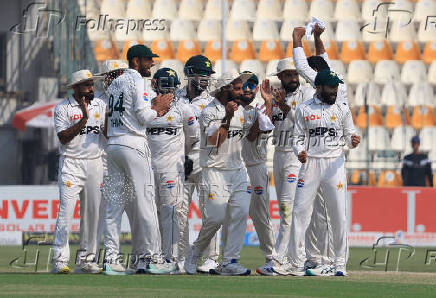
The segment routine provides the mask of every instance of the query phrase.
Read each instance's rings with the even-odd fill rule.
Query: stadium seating
[[[325,29],[322,35],[321,34],[321,39],[323,42],[330,41],[335,41],[336,39],[336,37],[334,29],[331,22],[327,21],[324,21],[325,27]],[[313,35],[312,38],[313,40]]]
[[[120,54],[119,50],[114,42],[109,40],[101,40],[97,41],[94,47],[94,51],[95,57],[97,61],[101,61],[114,59],[118,59],[120,58]]]
[[[286,20],[306,21],[308,18],[308,7],[305,1],[303,0],[286,0],[284,6],[283,12],[283,16],[286,23]]]
[[[341,60],[345,63],[349,63],[354,60],[364,60],[366,59],[365,50],[361,42],[359,41],[346,41],[342,44],[341,55]]]
[[[348,83],[351,84],[357,84],[359,83],[368,81],[372,79],[373,75],[372,67],[371,67],[370,63],[366,60],[354,60],[350,62],[348,70]]]
[[[284,52],[282,47],[279,41],[269,40],[271,41],[262,41],[260,48],[259,55],[259,60],[265,62],[272,60],[278,59],[279,60],[284,58]]]
[[[171,24],[170,31],[170,40],[173,41],[191,40],[195,40],[197,38],[194,27],[193,23],[189,20],[185,19],[174,19]]]
[[[362,4],[362,18],[365,22],[369,22],[373,21],[375,16],[380,22],[380,16],[386,16],[387,14],[387,10],[388,6],[387,5],[383,5],[379,6],[382,1],[380,0],[364,0]]]
[[[386,40],[382,40],[378,41],[375,41],[370,43],[369,47],[368,56],[368,60],[372,63],[377,63],[378,61],[385,60],[392,60],[393,58],[393,52],[391,47],[388,41]]]
[[[402,181],[401,176],[398,172],[391,170],[387,170],[382,172],[379,176],[377,186],[380,187],[397,187],[402,186]]]
[[[224,61],[225,67],[225,71],[226,73],[231,72],[235,73],[233,72],[239,73],[236,64],[231,60],[226,60]],[[219,77],[224,73],[223,70],[223,61],[221,60],[217,60],[214,65],[214,68],[213,68],[215,72],[214,77],[220,78]]]
[[[139,40],[130,40],[125,42],[122,50],[121,59],[127,61],[127,52],[129,48],[135,45],[139,44],[143,44],[143,42]]]
[[[174,51],[172,45],[169,41],[163,40],[157,40],[153,42],[151,46],[152,52],[157,54],[159,57],[154,59],[159,62],[163,60],[169,59],[173,59],[175,58]],[[125,57],[124,55],[122,56]],[[123,52],[124,53],[124,49]]]
[[[226,37],[228,41],[246,40],[250,40],[252,39],[252,35],[247,22],[242,20],[239,20],[229,19],[226,26]]]
[[[129,0],[127,4],[126,15],[128,18],[137,19],[150,19],[152,16],[152,11],[151,9],[153,0]],[[119,1],[117,2],[121,2],[123,1]]]
[[[340,76],[345,77],[346,75],[346,70],[344,64],[341,60],[330,60],[330,65],[332,70],[340,75]],[[330,56],[329,57],[330,59]]]
[[[355,0],[338,0],[336,6],[334,17],[338,20],[358,20],[358,22],[361,18],[361,13],[358,4]]]
[[[435,117],[432,108],[428,106],[415,106],[412,113],[411,122],[412,127],[418,130],[424,128],[422,127],[434,126],[435,124]]]
[[[178,13],[178,17],[184,19],[192,20],[195,21],[199,21],[202,19],[203,9],[203,1],[199,0],[181,0],[179,9]]]
[[[255,23],[254,22],[253,33],[253,40],[256,41],[275,40],[279,40],[280,36],[279,37],[279,32],[276,24],[274,21],[266,19],[257,19]],[[292,34],[292,32],[289,33]]]
[[[406,89],[400,82],[396,81],[392,81],[385,84],[383,88],[381,99],[381,103],[382,105],[391,106],[402,106],[406,103],[407,99],[407,94]]]
[[[390,32],[389,37],[390,41],[396,42],[407,41],[412,41],[416,39],[416,33],[414,28],[413,23],[408,24],[403,21],[396,21],[398,22],[393,22]]]
[[[432,24],[431,20],[427,22],[425,21],[421,21],[418,33],[418,39],[420,42],[435,41],[436,41],[436,27],[434,22],[434,20]],[[435,18],[436,14],[432,17]]]
[[[152,13],[153,18],[158,19],[163,19],[172,20],[177,18],[177,1],[173,0],[154,0],[154,3]]]
[[[409,94],[407,105],[410,106],[425,105],[433,107],[435,104],[433,90],[432,86],[427,82],[426,81],[422,81],[418,83],[415,83],[411,88]]]
[[[404,152],[409,149],[410,145],[410,141],[412,137],[416,135],[415,129],[414,128],[410,126],[404,125],[405,126],[400,126],[393,129],[391,144],[391,148],[397,151]]]
[[[407,0],[394,0],[388,7],[388,14],[390,19],[396,21],[400,21],[404,24],[410,22],[413,17],[413,4],[411,1]],[[412,12],[412,14],[410,14],[406,11]]]
[[[328,41],[324,42],[324,45],[326,52],[331,60],[338,60],[339,58],[339,53],[337,43],[334,41]]]
[[[282,11],[281,0],[259,0],[257,12],[257,18],[260,19],[268,19],[278,21],[282,20]]]
[[[362,82],[357,85],[355,97],[354,101],[357,106],[361,106],[365,105],[365,97],[366,99],[366,104],[369,105],[380,105],[380,92],[379,88],[375,82],[374,81],[370,81],[368,82]]]
[[[283,41],[291,41],[292,39],[292,33],[295,27],[304,27],[305,25],[303,21],[298,20],[286,19],[282,24],[280,31],[280,40]]]
[[[425,63],[429,64],[436,60],[436,41],[428,41],[425,46],[422,58],[423,59]],[[435,33],[436,35],[436,32]]]
[[[232,50],[231,51],[230,56],[233,61],[238,62],[249,59],[256,59],[256,53],[252,41],[243,40],[241,41],[237,41],[233,42]]]
[[[362,169],[363,170],[358,169],[360,170],[354,170],[351,177],[350,182],[351,185],[357,185],[372,186],[376,186],[376,180],[374,172],[370,170]]]
[[[329,0],[312,0],[311,3],[310,7],[309,16],[316,16],[316,17],[325,21],[330,21],[334,20],[333,13],[334,15],[334,9],[333,2]]]
[[[360,29],[359,25],[356,20],[341,20],[337,22],[336,33],[336,41],[340,42],[351,41],[357,41],[361,40],[361,36]]]
[[[258,60],[254,59],[252,60],[243,60],[240,65],[240,69],[239,67],[240,72],[246,71],[250,71],[254,73],[258,76],[259,80],[260,81],[264,79],[265,77],[265,69],[264,65]]]
[[[398,82],[400,79],[400,71],[398,66],[396,62],[391,60],[380,60],[376,63],[374,73],[374,81],[379,84],[385,84],[391,82]]]
[[[303,49],[305,53],[306,57],[310,57],[312,54],[310,45],[308,41],[307,40],[303,40],[302,42],[303,46]],[[291,40],[288,44],[286,52],[286,57],[293,57],[293,43]]]
[[[143,31],[143,35],[142,37],[144,41],[153,42],[151,41],[158,40],[169,40],[169,27],[170,27],[167,22],[166,22],[162,29],[164,30],[145,30]]]
[[[390,143],[389,133],[387,129],[385,127],[381,126],[370,126],[368,131],[369,149],[370,150],[386,150],[391,148]]]
[[[103,15],[108,15],[108,18],[115,19],[121,19],[125,17],[126,8],[125,3],[125,1],[111,0],[103,0],[101,3],[100,9],[100,13]]]
[[[420,150],[429,152],[430,151],[436,146],[436,127],[423,127],[420,132],[420,135],[419,133],[421,143],[420,144]]]
[[[416,23],[417,21],[421,22],[426,21],[427,16],[435,16],[436,14],[436,2],[433,0],[419,0],[416,5],[415,8],[413,19]]]
[[[362,40],[365,42],[380,41],[384,40],[389,37],[388,36],[386,29],[387,29],[387,21],[382,21],[378,19],[377,20],[373,20],[365,24],[364,23],[364,28],[362,28]]]
[[[176,57],[179,61],[185,62],[192,56],[201,54],[201,50],[199,45],[197,41],[195,40],[182,40],[184,41],[180,41],[178,47]]]
[[[123,42],[131,40],[138,40],[142,39],[142,32],[138,30],[130,30],[126,32],[126,29],[115,30],[112,40],[115,41],[119,42]]]
[[[383,125],[383,119],[380,107],[372,105],[368,107],[369,117],[369,126],[372,127],[377,127]],[[356,126],[362,129],[367,129],[367,114],[365,108],[365,106],[361,106],[358,113],[357,117]]]
[[[429,68],[428,75],[428,80],[430,84],[436,85],[436,61],[433,61]]]
[[[222,9],[221,5],[222,1],[220,0],[207,0],[206,8],[205,9],[204,14],[204,18],[213,19],[222,19]],[[228,6],[227,9],[228,10]],[[228,11],[227,12],[228,15]]]
[[[404,84],[412,84],[421,82],[426,80],[426,75],[427,77],[425,64],[420,60],[409,60],[407,61],[406,61],[402,69],[401,76],[401,82]]]
[[[405,124],[405,120],[403,119],[403,115],[408,112],[407,111],[398,106],[388,106],[385,119],[385,126],[389,129],[393,129],[397,127],[401,126]]]
[[[409,60],[420,60],[420,50],[418,44],[414,41],[401,41],[397,46],[395,56],[395,60],[400,63],[404,63]]]
[[[230,18],[237,20],[254,21],[256,18],[256,5],[255,1],[249,0],[234,0],[230,14]]]
[[[219,40],[215,40],[217,41],[208,41],[205,48],[204,55],[207,57],[213,62],[222,58],[222,52],[221,41]]]
[[[197,39],[200,41],[204,41],[202,42],[209,41],[220,40],[221,38],[221,23],[219,20],[207,19],[202,19],[199,24],[198,26],[197,35]]]

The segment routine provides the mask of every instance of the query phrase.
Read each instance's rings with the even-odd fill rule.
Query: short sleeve
[[[70,127],[70,123],[65,106],[61,104],[59,104],[55,107],[54,114],[54,121],[56,133],[58,134],[62,131],[66,130]]]

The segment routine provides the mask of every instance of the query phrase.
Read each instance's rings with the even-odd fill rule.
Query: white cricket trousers
[[[196,190],[199,198],[199,208],[203,219],[204,217],[204,208],[203,197],[200,195],[202,191],[202,171],[190,174],[187,179],[184,183],[184,195],[182,207],[183,213],[183,221],[181,227],[181,232],[182,232],[179,243],[179,261],[183,261],[186,257],[189,244],[189,224],[188,220],[190,204],[191,204],[194,191]],[[220,247],[219,242],[218,231],[210,241],[210,243],[202,254],[206,257],[214,260],[218,260]]]
[[[247,172],[250,180],[251,188],[251,199],[249,213],[257,233],[260,244],[260,248],[264,254],[267,260],[271,260],[275,257],[274,242],[274,234],[269,209],[269,182],[268,171],[265,163],[251,166],[247,166]]]
[[[68,236],[76,201],[80,199],[80,246],[78,256],[80,260],[75,260],[76,264],[82,261],[94,262],[97,246],[97,231],[101,198],[100,187],[102,183],[103,176],[102,163],[100,158],[92,159],[77,159],[61,156],[59,162],[59,168],[58,181],[60,192],[60,201],[59,210],[54,233],[53,256],[53,262],[63,262],[68,263],[70,258],[70,253],[68,241]]]
[[[158,210],[159,225],[161,234],[162,251],[167,260],[177,260],[178,256],[178,248],[181,231],[181,227],[184,221],[184,210],[182,209],[183,201],[183,187],[184,173],[173,172],[163,173],[155,173],[154,174],[156,189],[156,203]]]
[[[325,206],[329,220],[329,227],[331,229],[333,249],[335,256],[335,263],[336,267],[345,267],[348,246],[347,241],[346,212],[346,196],[347,186],[345,166],[345,159],[343,155],[342,156],[329,158],[317,158],[309,157],[300,174],[300,179],[304,180],[304,186],[297,189],[296,193],[292,218],[290,253],[290,260],[293,266],[300,268],[304,267],[305,257],[305,235],[310,222],[314,206],[314,201],[319,187],[321,187],[323,192]]]
[[[222,225],[223,253],[223,263],[227,263],[234,259],[239,259],[245,236],[250,204],[250,195],[248,191],[249,182],[245,166],[237,170],[223,170],[212,168],[203,168],[202,175],[202,191],[200,195],[203,197],[204,209],[204,214],[201,229],[197,239],[194,243],[194,256],[201,257],[212,239]]]
[[[275,150],[273,160],[273,171],[275,187],[279,206],[280,222],[279,232],[275,244],[275,250],[279,258],[284,258],[288,253],[288,248],[290,240],[290,234],[292,219],[292,214],[294,203],[295,194],[298,182],[298,177],[301,165],[293,151],[281,151]]]
[[[108,174],[108,179],[104,183],[106,203],[105,232],[104,242],[105,248],[105,260],[109,262],[113,262],[117,260],[119,256],[119,239],[121,227],[122,215],[125,209],[128,214],[131,225],[132,241],[132,254],[136,257],[160,254],[160,236],[155,199],[155,189],[153,173],[150,158],[150,153],[148,147],[143,151],[120,145],[108,145],[107,150]]]

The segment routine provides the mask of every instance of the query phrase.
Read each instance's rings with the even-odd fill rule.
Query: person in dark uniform
[[[411,140],[411,144],[413,149],[413,153],[405,156],[403,161],[403,165],[401,173],[404,186],[420,186],[424,187],[427,186],[426,182],[426,178],[428,178],[429,186],[433,187],[433,176],[432,171],[431,162],[426,154],[419,152],[420,140],[418,136],[414,136]]]

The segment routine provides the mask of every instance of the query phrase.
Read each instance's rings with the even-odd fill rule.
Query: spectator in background
[[[414,136],[411,140],[412,150],[413,148],[413,153],[405,156],[403,161],[403,165],[401,173],[404,186],[420,186],[424,187],[428,185],[432,187],[433,187],[433,176],[432,171],[431,162],[428,158],[427,154],[421,153],[419,152],[420,140],[418,136]],[[428,178],[428,184],[426,182],[426,178]]]

